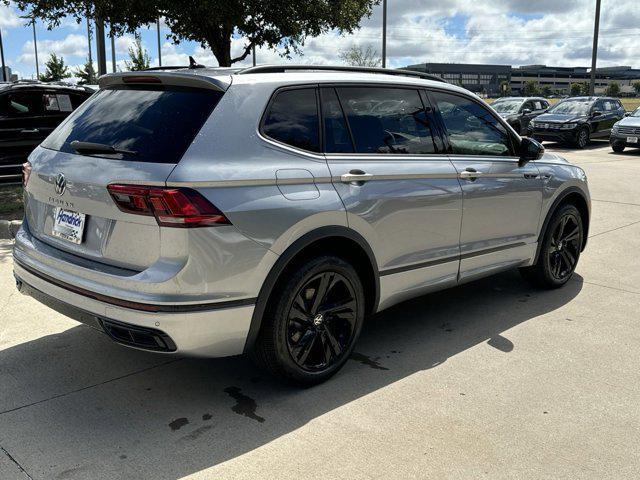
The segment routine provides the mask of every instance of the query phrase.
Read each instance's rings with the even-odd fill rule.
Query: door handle
[[[340,177],[341,182],[346,183],[351,183],[360,184],[367,181],[371,180],[373,177],[373,175],[364,172],[360,170],[352,170],[348,173],[344,174]]]
[[[19,132],[23,134],[34,133],[39,133],[40,130],[36,128],[32,129],[24,129]]]
[[[525,179],[534,179],[538,178],[539,174],[537,173],[524,173],[523,175]]]
[[[482,175],[482,172],[480,172],[474,169],[469,167],[470,168],[465,169],[465,171],[460,172],[459,177],[463,179],[472,180],[474,180]]]

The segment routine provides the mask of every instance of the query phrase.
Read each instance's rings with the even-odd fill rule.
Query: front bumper
[[[629,147],[634,148],[640,148],[640,135],[626,135],[616,134],[612,133],[610,137],[610,144],[612,145]],[[638,138],[638,142],[627,142],[628,137],[634,137]]]
[[[534,128],[530,127],[528,130],[528,135],[536,138],[542,140],[559,142],[564,143],[572,143],[577,140],[576,135],[577,137],[578,128],[567,130],[543,129],[538,127]]]
[[[212,304],[209,310],[162,312],[148,312],[116,305],[87,296],[55,283],[40,275],[33,269],[14,261],[14,272],[17,285],[21,292],[31,295],[40,302],[69,317],[106,333],[118,343],[139,349],[204,357],[220,357],[241,354],[244,348],[255,305],[229,306],[225,304],[221,309]]]

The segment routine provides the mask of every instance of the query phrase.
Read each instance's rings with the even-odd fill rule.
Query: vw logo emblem
[[[55,183],[55,191],[59,196],[63,195],[66,189],[66,180],[65,176],[61,173],[59,173],[56,178]]]

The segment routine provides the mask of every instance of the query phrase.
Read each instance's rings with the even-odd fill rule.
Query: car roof
[[[71,91],[78,93],[91,93],[91,91],[83,86],[79,86],[71,84],[50,83],[37,81],[22,80],[15,82],[0,84],[0,89],[5,90],[39,89],[46,90]]]
[[[563,100],[564,101],[573,101],[590,102],[594,102],[600,100],[618,100],[612,97],[600,96],[577,96],[575,97],[570,97]]]
[[[494,99],[494,103],[501,101],[519,101],[540,100],[546,100],[545,98],[541,97],[517,97],[513,96],[515,97],[502,97],[495,100]]]

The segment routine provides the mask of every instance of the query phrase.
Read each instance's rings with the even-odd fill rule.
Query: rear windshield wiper
[[[98,143],[78,141],[79,140],[75,140],[70,143],[71,148],[75,151],[80,154],[114,154],[137,155],[139,152],[124,149],[120,149],[110,145]]]

